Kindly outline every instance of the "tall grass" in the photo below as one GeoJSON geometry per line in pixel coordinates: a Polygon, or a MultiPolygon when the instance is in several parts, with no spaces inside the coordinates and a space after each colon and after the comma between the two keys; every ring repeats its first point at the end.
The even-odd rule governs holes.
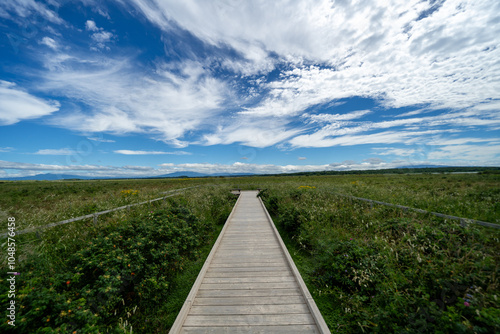
{"type": "MultiPolygon", "coordinates": [[[[108,215],[95,226],[90,222],[77,222],[45,230],[38,239],[32,233],[16,237],[18,247],[16,271],[21,272],[16,281],[16,327],[0,323],[0,331],[8,333],[74,333],[131,333],[167,333],[183,303],[207,255],[236,200],[226,187],[205,187],[168,199],[167,203],[159,202],[149,205],[135,207],[130,211],[121,211],[108,215]]],[[[0,280],[0,301],[3,306],[9,303],[7,278],[3,276],[0,280]]],[[[6,264],[3,260],[0,269],[7,273],[6,264]]]]}
{"type": "MultiPolygon", "coordinates": [[[[162,192],[198,185],[206,184],[208,180],[202,179],[195,180],[187,179],[173,179],[171,180],[107,180],[85,181],[38,181],[4,182],[0,188],[0,216],[8,216],[15,217],[18,222],[18,230],[39,226],[75,217],[164,196],[162,192]]],[[[2,225],[0,229],[0,233],[6,232],[6,226],[2,225]]]]}
{"type": "MultiPolygon", "coordinates": [[[[500,231],[476,225],[461,227],[458,222],[446,220],[437,217],[354,201],[333,195],[329,186],[301,187],[295,182],[271,185],[262,195],[296,263],[332,332],[345,333],[373,332],[378,333],[491,333],[500,330],[499,285],[500,231]]],[[[341,185],[343,193],[355,185],[350,180],[341,185]]],[[[453,206],[449,209],[456,214],[457,209],[453,206]]]]}

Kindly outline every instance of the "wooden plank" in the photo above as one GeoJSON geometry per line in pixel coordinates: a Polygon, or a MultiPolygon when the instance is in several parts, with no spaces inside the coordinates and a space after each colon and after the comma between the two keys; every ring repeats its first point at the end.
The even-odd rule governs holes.
{"type": "Polygon", "coordinates": [[[272,266],[255,266],[237,267],[225,265],[215,265],[210,267],[211,272],[229,272],[227,271],[234,272],[252,272],[269,271],[271,272],[287,270],[289,268],[284,265],[280,264],[276,264],[272,266]]]}
{"type": "Polygon", "coordinates": [[[215,283],[201,283],[200,290],[212,289],[213,290],[224,290],[229,289],[234,290],[257,289],[283,289],[294,288],[297,286],[295,281],[291,282],[285,282],[277,283],[273,282],[269,283],[223,283],[219,284],[215,283]]]}
{"type": "Polygon", "coordinates": [[[190,315],[243,315],[258,314],[262,315],[273,314],[305,314],[309,313],[307,305],[305,304],[301,304],[257,305],[233,305],[229,306],[225,305],[193,306],[190,311],[190,315]]]}
{"type": "Polygon", "coordinates": [[[288,270],[276,271],[251,271],[243,272],[239,271],[235,272],[230,270],[228,271],[214,271],[208,270],[206,274],[205,273],[205,278],[218,277],[218,278],[231,277],[241,278],[248,277],[293,277],[292,273],[288,270]]]}
{"type": "Polygon", "coordinates": [[[243,261],[247,259],[256,258],[270,258],[274,257],[279,258],[281,262],[284,255],[280,250],[255,250],[253,255],[252,252],[244,249],[233,249],[225,252],[218,252],[215,256],[218,258],[236,258],[240,257],[243,261]]]}
{"type": "Polygon", "coordinates": [[[267,297],[290,296],[302,296],[301,291],[297,288],[290,289],[265,289],[243,290],[199,290],[197,297],[203,298],[218,297],[267,297]]]}
{"type": "Polygon", "coordinates": [[[261,252],[252,256],[251,254],[240,252],[235,252],[235,254],[231,254],[217,255],[214,259],[215,263],[220,260],[222,261],[226,260],[231,261],[231,260],[245,264],[245,263],[250,262],[254,262],[258,261],[269,262],[270,259],[272,263],[273,262],[280,262],[285,259],[284,255],[279,252],[269,252],[267,253],[261,252]]]}
{"type": "Polygon", "coordinates": [[[286,296],[282,296],[266,297],[262,296],[256,297],[249,296],[243,297],[239,296],[229,297],[219,297],[205,298],[197,297],[193,303],[193,305],[199,306],[204,305],[224,305],[228,306],[233,305],[276,305],[299,304],[305,304],[305,301],[303,297],[299,295],[288,295],[286,296]]]}
{"type": "Polygon", "coordinates": [[[278,257],[274,256],[272,257],[248,258],[243,257],[239,258],[239,257],[218,258],[213,260],[212,265],[220,267],[222,265],[227,265],[227,267],[239,267],[243,266],[245,267],[267,265],[278,265],[283,263],[279,261],[284,257],[278,257]]]}
{"type": "Polygon", "coordinates": [[[270,256],[275,255],[280,257],[283,256],[283,252],[281,250],[277,249],[264,249],[250,250],[241,248],[239,249],[233,249],[230,251],[218,252],[215,257],[249,257],[247,258],[255,257],[270,256]]]}
{"type": "Polygon", "coordinates": [[[186,318],[184,325],[185,327],[194,326],[230,326],[253,325],[310,325],[314,325],[314,320],[310,314],[282,314],[274,315],[276,314],[256,315],[193,315],[189,314],[186,318]]]}
{"type": "Polygon", "coordinates": [[[295,282],[295,278],[291,275],[286,277],[278,277],[274,276],[262,277],[257,276],[251,277],[205,277],[202,283],[261,283],[295,282]]]}
{"type": "Polygon", "coordinates": [[[235,252],[235,254],[231,254],[217,255],[214,258],[214,262],[223,261],[230,261],[232,260],[236,262],[244,263],[260,261],[265,262],[280,262],[285,259],[283,254],[280,252],[260,252],[257,254],[253,255],[249,253],[235,252]]]}
{"type": "Polygon", "coordinates": [[[184,334],[232,334],[236,333],[241,334],[265,334],[269,333],[278,334],[315,334],[319,333],[314,325],[294,325],[292,326],[235,326],[227,327],[229,326],[219,327],[184,327],[181,333],[184,334]]]}
{"type": "Polygon", "coordinates": [[[222,268],[227,268],[229,267],[235,269],[233,270],[238,270],[242,268],[269,268],[267,269],[277,268],[281,269],[282,268],[289,268],[282,262],[275,262],[273,263],[234,263],[230,264],[216,263],[212,263],[210,267],[213,269],[222,268]]]}

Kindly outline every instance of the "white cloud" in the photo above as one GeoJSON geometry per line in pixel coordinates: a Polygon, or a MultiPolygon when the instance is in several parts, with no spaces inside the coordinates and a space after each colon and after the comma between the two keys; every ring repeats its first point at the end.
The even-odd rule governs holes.
{"type": "Polygon", "coordinates": [[[367,144],[394,144],[396,143],[411,144],[427,142],[430,136],[450,132],[454,132],[454,130],[437,130],[415,131],[384,131],[376,133],[362,134],[356,135],[347,133],[343,133],[340,135],[334,136],[329,128],[324,128],[312,134],[296,136],[288,142],[294,147],[321,147],[344,146],[351,146],[367,144]]]}
{"type": "Polygon", "coordinates": [[[175,29],[174,22],[207,43],[221,47],[229,45],[243,56],[243,60],[230,59],[226,61],[228,68],[241,71],[246,75],[271,71],[279,63],[291,69],[273,81],[261,84],[260,88],[268,93],[259,105],[242,110],[243,114],[258,116],[291,117],[301,114],[309,107],[337,99],[359,96],[377,98],[385,107],[398,107],[426,105],[431,109],[473,107],[481,103],[490,104],[500,90],[500,64],[495,60],[500,58],[499,38],[500,34],[500,4],[496,1],[458,3],[452,0],[437,4],[418,0],[395,0],[383,2],[365,1],[345,2],[290,0],[235,3],[230,1],[200,1],[182,2],[171,0],[134,0],[133,3],[145,17],[165,31],[175,29]]]}
{"type": "Polygon", "coordinates": [[[312,115],[307,113],[302,116],[307,122],[314,123],[332,123],[336,122],[341,121],[351,120],[360,118],[368,114],[373,113],[373,111],[369,110],[360,110],[356,111],[350,112],[343,114],[314,114],[312,115]]]}
{"type": "Polygon", "coordinates": [[[39,164],[16,162],[4,161],[0,160],[0,169],[26,170],[29,171],[99,171],[97,170],[103,171],[112,169],[112,167],[101,166],[95,165],[55,165],[39,164]]]}
{"type": "Polygon", "coordinates": [[[500,144],[493,144],[491,145],[449,145],[437,148],[433,151],[429,153],[429,159],[442,160],[463,161],[469,164],[494,164],[498,165],[500,162],[500,144]]]}
{"type": "Polygon", "coordinates": [[[106,48],[106,43],[110,42],[112,37],[113,37],[113,34],[108,31],[99,31],[101,32],[97,32],[91,36],[94,41],[96,46],[100,49],[106,48]]]}
{"type": "Polygon", "coordinates": [[[27,24],[33,24],[37,23],[36,21],[32,22],[26,21],[37,15],[50,22],[57,24],[63,24],[64,20],[59,17],[57,11],[60,5],[56,2],[50,1],[50,5],[55,7],[55,11],[51,9],[43,3],[33,0],[12,0],[8,1],[2,1],[0,9],[0,16],[6,18],[16,21],[23,26],[27,26],[27,24]]]}
{"type": "Polygon", "coordinates": [[[85,6],[90,7],[92,11],[108,19],[112,19],[111,18],[106,7],[106,2],[105,2],[98,0],[80,0],[85,6]]]}
{"type": "Polygon", "coordinates": [[[57,50],[58,48],[58,43],[53,39],[49,37],[44,37],[40,42],[40,43],[45,45],[49,47],[54,50],[57,50]]]}
{"type": "Polygon", "coordinates": [[[107,143],[112,143],[116,142],[115,140],[105,139],[101,137],[88,137],[87,139],[98,142],[107,143]]]}
{"type": "Polygon", "coordinates": [[[75,151],[68,148],[64,148],[60,149],[41,149],[39,150],[35,153],[33,154],[42,155],[71,155],[75,154],[75,151]]]}
{"type": "Polygon", "coordinates": [[[490,130],[500,126],[500,114],[495,111],[487,111],[479,112],[471,110],[445,112],[432,116],[408,118],[399,118],[388,121],[367,121],[363,120],[351,121],[338,121],[339,117],[349,118],[356,116],[357,112],[349,113],[342,115],[331,115],[327,114],[313,115],[305,114],[306,122],[320,125],[310,133],[294,137],[288,142],[294,147],[326,147],[340,145],[409,143],[422,142],[433,144],[443,145],[446,140],[453,140],[463,142],[487,142],[489,139],[469,138],[446,139],[441,137],[433,142],[429,143],[429,135],[442,135],[453,132],[460,132],[481,127],[486,127],[490,130]]]}
{"type": "Polygon", "coordinates": [[[53,113],[59,110],[60,105],[58,102],[46,101],[32,95],[17,87],[14,83],[0,80],[0,125],[11,125],[23,120],[39,118],[53,113]]]}
{"type": "Polygon", "coordinates": [[[10,152],[15,149],[11,147],[0,147],[0,152],[10,152]]]}
{"type": "Polygon", "coordinates": [[[411,156],[415,154],[417,150],[410,148],[405,149],[401,148],[395,148],[386,147],[382,148],[373,148],[373,151],[374,149],[376,155],[386,155],[405,156],[411,156]]]}
{"type": "MultiPolygon", "coordinates": [[[[121,56],[118,50],[113,56],[57,53],[43,59],[47,70],[39,89],[84,106],[81,110],[68,105],[51,120],[52,124],[87,133],[143,133],[179,148],[192,144],[212,145],[238,143],[255,147],[324,147],[369,144],[386,145],[423,143],[431,136],[442,146],[447,141],[461,141],[446,135],[472,130],[499,130],[500,52],[500,4],[496,1],[470,2],[458,5],[456,1],[450,0],[430,10],[434,2],[415,0],[364,1],[286,0],[251,2],[214,1],[132,0],[134,8],[168,34],[183,28],[210,46],[221,47],[221,53],[190,56],[190,60],[166,63],[157,60],[154,68],[139,69],[134,55],[121,56]],[[355,95],[376,100],[376,109],[342,112],[332,101],[347,100],[355,95]],[[400,115],[382,115],[384,107],[422,107],[413,111],[402,111],[400,115]],[[217,77],[215,73],[220,69],[234,71],[235,76],[217,77]],[[239,57],[221,56],[228,48],[238,53],[239,57]],[[399,118],[381,122],[380,116],[399,118]],[[273,69],[279,72],[266,77],[273,69]]],[[[117,40],[116,35],[101,28],[91,19],[84,23],[94,50],[101,51],[117,40]]],[[[378,155],[408,156],[418,152],[389,148],[378,155]]],[[[59,106],[33,97],[18,89],[0,86],[0,90],[11,89],[57,110],[59,106]]],[[[18,122],[17,113],[11,111],[3,118],[0,110],[0,123],[18,122]]],[[[58,51],[56,41],[46,36],[41,43],[58,51]]],[[[37,4],[26,0],[20,11],[37,4]]],[[[33,116],[52,113],[43,108],[33,116]]],[[[481,143],[477,139],[461,143],[481,143]]],[[[88,5],[96,1],[84,0],[88,5]]]]}
{"type": "Polygon", "coordinates": [[[105,49],[110,50],[110,48],[105,44],[111,42],[114,37],[115,37],[113,33],[106,31],[102,28],[97,27],[95,21],[87,20],[85,24],[86,30],[90,32],[94,32],[90,36],[94,43],[93,43],[90,50],[97,51],[101,49],[105,49]]]}
{"type": "Polygon", "coordinates": [[[91,31],[99,31],[99,29],[94,21],[90,20],[87,20],[85,24],[86,30],[91,31]]]}
{"type": "Polygon", "coordinates": [[[15,176],[32,175],[38,173],[48,172],[61,174],[68,173],[85,176],[100,177],[149,177],[178,172],[190,171],[208,174],[231,173],[237,174],[242,173],[265,174],[302,172],[307,171],[342,170],[365,170],[398,167],[406,162],[384,162],[380,160],[371,160],[362,162],[348,161],[337,163],[318,165],[285,165],[263,164],[256,164],[237,162],[230,164],[196,163],[184,163],[180,164],[168,163],[161,164],[156,168],[145,166],[124,166],[120,167],[110,166],[86,165],[52,165],[2,161],[0,159],[0,170],[4,169],[9,170],[18,170],[21,174],[15,176]]]}
{"type": "Polygon", "coordinates": [[[58,56],[45,58],[45,64],[48,70],[40,87],[46,91],[81,102],[90,107],[91,112],[83,112],[76,110],[58,115],[51,120],[52,124],[79,131],[96,133],[107,132],[120,134],[129,133],[147,133],[152,137],[178,147],[185,147],[189,144],[181,138],[188,132],[201,129],[219,121],[230,91],[224,82],[215,78],[198,63],[190,61],[168,65],[159,63],[154,73],[145,73],[133,68],[133,58],[117,58],[112,59],[100,56],[82,58],[75,55],[59,54],[58,56]],[[85,70],[80,69],[85,64],[85,70]]]}
{"type": "Polygon", "coordinates": [[[191,155],[191,153],[184,151],[175,151],[171,152],[159,151],[151,151],[131,150],[115,150],[114,153],[126,155],[165,155],[163,154],[172,155],[191,155]]]}
{"type": "MultiPolygon", "coordinates": [[[[377,158],[371,158],[360,162],[349,160],[327,164],[315,165],[286,165],[264,164],[255,164],[240,162],[229,164],[199,163],[183,163],[179,164],[169,163],[160,164],[157,169],[147,166],[133,166],[129,165],[121,166],[75,165],[53,165],[0,161],[0,173],[5,177],[17,177],[45,173],[69,174],[90,177],[152,177],[172,173],[189,171],[207,174],[220,174],[224,173],[239,174],[247,173],[258,174],[274,174],[303,172],[326,171],[366,170],[395,168],[410,165],[430,164],[428,160],[397,160],[388,162],[377,158]],[[2,172],[2,170],[18,170],[15,174],[2,172]]],[[[452,152],[447,147],[442,154],[442,162],[448,165],[465,166],[472,166],[478,164],[474,161],[459,160],[451,162],[447,160],[450,156],[460,155],[461,147],[452,152]]],[[[486,155],[495,159],[484,163],[482,165],[498,166],[499,159],[495,157],[494,151],[498,152],[499,146],[492,148],[486,155]]],[[[467,156],[463,158],[476,157],[473,152],[475,148],[465,148],[467,156]]],[[[485,157],[477,157],[482,159],[485,157]]]]}
{"type": "Polygon", "coordinates": [[[294,129],[286,125],[287,122],[282,120],[263,117],[261,118],[255,118],[239,115],[231,119],[229,124],[223,126],[219,126],[217,130],[209,134],[205,135],[200,143],[204,145],[208,145],[229,144],[237,142],[247,146],[258,147],[263,148],[278,144],[294,136],[303,131],[302,129],[294,129]]]}
{"type": "Polygon", "coordinates": [[[109,32],[105,31],[100,31],[102,32],[95,33],[91,36],[94,41],[100,45],[102,45],[105,43],[110,41],[113,36],[113,34],[109,32]]]}

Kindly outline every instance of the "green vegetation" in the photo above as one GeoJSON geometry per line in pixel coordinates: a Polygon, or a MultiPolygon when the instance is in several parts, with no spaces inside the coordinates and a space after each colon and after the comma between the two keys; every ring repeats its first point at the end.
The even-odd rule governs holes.
{"type": "MultiPolygon", "coordinates": [[[[16,279],[16,328],[0,323],[0,332],[39,333],[126,333],[167,333],[183,303],[235,201],[230,189],[263,189],[262,196],[287,246],[332,332],[349,333],[492,333],[500,330],[499,277],[500,230],[474,225],[461,227],[459,222],[419,213],[349,199],[340,195],[350,195],[500,224],[500,175],[491,170],[473,174],[369,174],[270,176],[225,178],[41,182],[4,182],[0,188],[0,220],[6,222],[8,217],[15,217],[18,230],[164,196],[165,191],[202,185],[168,199],[100,216],[98,225],[94,226],[91,219],[46,229],[38,236],[32,233],[17,236],[16,270],[22,273],[16,279]]],[[[0,303],[6,306],[8,286],[5,275],[0,281],[0,303]]],[[[5,258],[0,263],[0,271],[7,273],[5,258]]],[[[8,231],[4,222],[0,232],[8,231]]]]}
{"type": "MultiPolygon", "coordinates": [[[[227,188],[206,187],[201,190],[170,198],[167,204],[134,210],[127,216],[113,216],[101,227],[88,226],[84,231],[75,225],[62,226],[46,231],[39,240],[22,235],[16,238],[22,260],[15,269],[22,273],[16,279],[16,327],[0,323],[0,331],[22,333],[120,333],[134,331],[142,333],[167,333],[183,303],[201,267],[235,202],[234,197],[227,188]]],[[[0,282],[0,301],[4,306],[9,302],[7,281],[5,275],[0,282]]],[[[9,270],[2,266],[3,273],[9,270]]]]}
{"type": "MultiPolygon", "coordinates": [[[[375,332],[380,333],[492,333],[500,330],[500,311],[498,278],[500,249],[499,244],[500,231],[475,225],[463,228],[456,222],[425,215],[354,201],[333,195],[326,186],[322,189],[302,187],[290,184],[270,186],[262,195],[268,209],[272,215],[306,283],[332,332],[345,333],[375,332]]],[[[350,181],[354,193],[361,182],[350,181]]],[[[342,189],[347,191],[347,185],[342,189]]]]}
{"type": "MultiPolygon", "coordinates": [[[[39,226],[121,206],[164,196],[163,192],[207,183],[206,179],[197,179],[151,180],[103,180],[81,181],[32,181],[4,182],[0,187],[0,218],[11,216],[16,217],[18,230],[39,226]]],[[[0,233],[6,232],[6,226],[2,225],[0,229],[0,233]]]]}

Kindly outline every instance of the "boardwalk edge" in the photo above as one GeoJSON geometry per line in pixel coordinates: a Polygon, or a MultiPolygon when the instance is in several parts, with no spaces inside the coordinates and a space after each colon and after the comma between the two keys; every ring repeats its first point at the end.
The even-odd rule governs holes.
{"type": "Polygon", "coordinates": [[[327,334],[331,333],[311,295],[301,276],[282,239],[274,223],[263,202],[261,198],[259,197],[260,202],[276,236],[289,265],[294,275],[306,301],[308,307],[315,321],[319,331],[323,334],[327,334]]]}
{"type": "Polygon", "coordinates": [[[199,289],[207,271],[210,264],[218,248],[224,235],[230,221],[236,209],[241,198],[241,196],[239,196],[237,201],[234,206],[223,227],[206,260],[205,261],[203,266],[185,301],[170,330],[168,334],[176,334],[180,332],[187,316],[191,308],[194,299],[199,289]]]}

